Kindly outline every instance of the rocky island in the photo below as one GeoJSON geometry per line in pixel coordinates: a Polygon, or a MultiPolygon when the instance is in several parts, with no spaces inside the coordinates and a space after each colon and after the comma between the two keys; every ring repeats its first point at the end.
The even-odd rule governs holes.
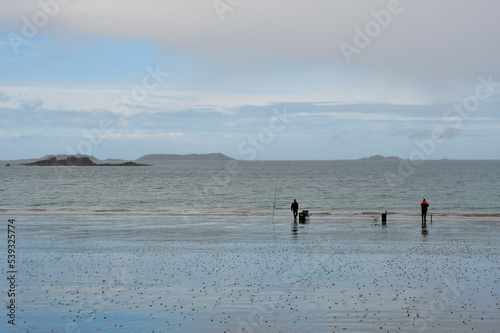
{"type": "Polygon", "coordinates": [[[141,164],[130,161],[128,162],[116,164],[109,163],[105,163],[99,164],[92,161],[89,157],[69,156],[65,159],[58,160],[56,156],[46,159],[37,161],[29,163],[23,163],[20,165],[33,166],[150,166],[147,164],[141,164]]]}
{"type": "Polygon", "coordinates": [[[403,159],[397,156],[386,156],[378,155],[374,155],[369,157],[364,157],[359,160],[401,160],[403,159]]]}

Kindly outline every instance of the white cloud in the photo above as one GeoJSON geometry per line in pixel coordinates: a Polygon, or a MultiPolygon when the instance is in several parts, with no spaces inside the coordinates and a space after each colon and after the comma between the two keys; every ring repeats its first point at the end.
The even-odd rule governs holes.
{"type": "Polygon", "coordinates": [[[135,131],[132,133],[126,134],[123,138],[130,139],[163,139],[175,137],[180,137],[185,135],[184,133],[176,132],[163,132],[139,131],[135,131]]]}
{"type": "Polygon", "coordinates": [[[409,122],[420,121],[442,121],[442,117],[411,116],[400,115],[392,113],[373,113],[351,112],[298,112],[289,114],[292,118],[293,116],[302,117],[326,117],[332,120],[344,120],[367,121],[386,121],[390,122],[399,121],[409,122]]]}
{"type": "MultiPolygon", "coordinates": [[[[149,0],[140,2],[132,0],[73,0],[56,8],[48,23],[37,30],[43,38],[33,37],[20,60],[24,65],[36,58],[33,66],[26,70],[24,80],[6,76],[2,82],[18,86],[0,87],[0,109],[6,116],[0,137],[13,137],[29,134],[49,137],[60,136],[81,136],[81,128],[91,129],[105,116],[111,116],[117,129],[105,135],[107,139],[183,140],[187,142],[195,135],[208,146],[202,135],[215,135],[227,145],[267,123],[270,109],[278,104],[291,104],[290,115],[300,121],[292,125],[315,130],[304,134],[319,147],[323,141],[314,137],[318,133],[327,133],[335,138],[355,122],[360,125],[355,131],[377,133],[377,139],[390,145],[385,125],[394,126],[391,133],[403,126],[414,134],[419,126],[431,128],[442,122],[443,112],[473,93],[479,76],[493,75],[495,81],[500,80],[500,43],[495,42],[500,34],[500,2],[495,0],[473,1],[400,0],[401,11],[363,47],[347,62],[340,48],[341,42],[355,44],[355,28],[365,29],[370,22],[375,22],[373,14],[387,9],[390,0],[363,1],[359,0],[261,0],[243,1],[221,21],[210,0],[149,0]],[[83,64],[90,70],[86,82],[112,82],[105,86],[78,86],[79,78],[65,78],[62,72],[73,65],[78,66],[82,60],[55,58],[47,70],[49,82],[62,82],[60,86],[40,84],[28,71],[45,64],[32,49],[42,44],[47,55],[64,53],[68,46],[52,36],[86,36],[84,42],[77,38],[70,43],[93,43],[92,37],[108,37],[112,40],[153,42],[157,47],[157,55],[144,61],[158,60],[165,71],[172,64],[174,74],[168,77],[141,102],[133,101],[127,106],[133,119],[120,119],[120,111],[113,110],[113,103],[132,92],[133,86],[123,86],[123,81],[99,81],[102,74],[92,61],[83,64]],[[14,122],[17,128],[8,128],[14,122]],[[68,81],[76,84],[62,85],[68,81]],[[176,65],[182,68],[176,73],[176,65]]],[[[43,10],[39,3],[59,3],[56,1],[3,0],[0,15],[0,26],[21,35],[23,25],[43,10]]],[[[479,111],[464,122],[460,132],[450,132],[446,135],[463,138],[467,131],[481,133],[481,126],[493,130],[498,122],[493,103],[498,101],[498,94],[485,104],[479,111]]],[[[116,66],[127,82],[133,82],[132,69],[116,66]]],[[[2,45],[2,59],[12,59],[13,52],[4,41],[2,45]]],[[[153,67],[156,63],[144,63],[153,67]]]]}
{"type": "MultiPolygon", "coordinates": [[[[40,29],[45,33],[108,36],[124,39],[145,40],[157,43],[165,52],[195,57],[210,64],[216,63],[229,69],[260,68],[267,65],[328,64],[347,65],[339,45],[343,42],[353,44],[356,33],[353,29],[357,27],[364,30],[367,23],[375,20],[371,13],[386,10],[390,1],[337,1],[317,0],[313,2],[304,0],[260,0],[246,1],[227,14],[224,21],[220,21],[211,1],[203,0],[136,1],[132,0],[95,0],[75,1],[62,5],[47,25],[40,29]]],[[[424,79],[452,84],[493,70],[497,73],[500,44],[494,42],[500,31],[500,24],[497,15],[500,10],[500,3],[494,0],[476,1],[464,1],[400,0],[400,13],[391,17],[389,24],[380,31],[360,53],[355,55],[353,65],[378,73],[387,72],[397,76],[424,79]]],[[[6,0],[3,5],[7,10],[0,12],[0,21],[5,24],[16,25],[19,32],[23,23],[22,16],[30,19],[41,9],[35,1],[19,0],[6,0]]]]}
{"type": "MultiPolygon", "coordinates": [[[[355,55],[351,65],[347,65],[339,45],[343,42],[354,44],[356,26],[364,30],[367,23],[375,21],[372,12],[377,13],[388,8],[389,0],[365,1],[356,0],[346,1],[317,0],[313,2],[304,0],[261,0],[245,1],[226,15],[222,22],[209,0],[136,1],[132,0],[88,0],[70,2],[60,8],[47,25],[40,29],[49,34],[110,36],[122,39],[145,40],[157,43],[164,52],[196,58],[199,63],[217,64],[217,71],[241,71],[260,69],[272,66],[296,67],[321,64],[362,69],[380,75],[389,73],[403,80],[421,80],[427,83],[439,83],[453,86],[464,80],[474,79],[480,74],[499,72],[498,58],[500,44],[494,42],[500,33],[500,22],[497,15],[500,10],[500,3],[494,0],[476,1],[464,1],[400,0],[400,13],[391,17],[389,24],[371,39],[369,44],[355,55]]],[[[35,1],[19,0],[6,0],[3,5],[7,10],[0,12],[0,22],[16,26],[20,32],[23,17],[30,19],[41,9],[35,1]]]]}
{"type": "Polygon", "coordinates": [[[317,103],[323,105],[357,104],[366,102],[388,104],[422,104],[421,97],[412,98],[408,96],[396,98],[378,94],[376,90],[370,94],[353,91],[349,93],[339,92],[327,92],[292,94],[258,94],[231,92],[221,92],[165,90],[160,89],[148,92],[147,98],[139,102],[122,96],[131,96],[131,89],[123,87],[83,87],[79,88],[43,87],[30,87],[0,87],[5,101],[0,101],[0,108],[18,108],[27,101],[37,101],[39,107],[43,105],[43,109],[47,111],[102,110],[113,111],[119,115],[123,115],[126,108],[130,111],[126,113],[132,115],[147,112],[177,113],[189,110],[202,110],[226,114],[232,114],[236,108],[248,105],[255,106],[267,106],[282,103],[317,103]]]}

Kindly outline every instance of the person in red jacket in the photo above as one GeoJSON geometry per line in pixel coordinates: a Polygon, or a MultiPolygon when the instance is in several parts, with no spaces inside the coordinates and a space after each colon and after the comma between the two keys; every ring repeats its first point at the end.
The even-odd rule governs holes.
{"type": "Polygon", "coordinates": [[[427,202],[425,197],[421,203],[422,220],[422,224],[424,224],[426,221],[426,217],[429,204],[427,202]]]}

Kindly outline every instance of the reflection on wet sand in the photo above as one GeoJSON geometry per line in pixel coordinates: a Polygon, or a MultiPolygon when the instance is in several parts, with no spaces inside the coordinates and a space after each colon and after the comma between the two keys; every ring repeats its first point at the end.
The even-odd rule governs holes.
{"type": "Polygon", "coordinates": [[[23,282],[20,331],[97,332],[115,330],[131,332],[155,331],[190,332],[341,332],[346,331],[369,332],[375,327],[384,332],[417,332],[427,326],[428,332],[457,331],[496,332],[500,322],[498,315],[498,276],[500,224],[495,220],[469,220],[444,220],[428,229],[422,230],[416,218],[391,220],[386,228],[368,223],[366,219],[317,217],[309,224],[293,223],[288,216],[276,218],[273,224],[266,218],[219,216],[178,218],[126,216],[66,216],[62,217],[21,217],[24,242],[19,280],[23,282]]]}
{"type": "Polygon", "coordinates": [[[423,241],[427,241],[428,230],[425,226],[425,228],[423,227],[421,231],[422,239],[423,241]]]}

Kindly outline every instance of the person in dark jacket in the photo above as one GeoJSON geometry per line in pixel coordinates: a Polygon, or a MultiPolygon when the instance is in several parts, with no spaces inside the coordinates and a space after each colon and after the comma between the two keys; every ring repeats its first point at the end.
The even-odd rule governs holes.
{"type": "Polygon", "coordinates": [[[293,211],[294,219],[296,219],[297,218],[299,206],[296,200],[296,198],[293,203],[291,205],[291,210],[293,211]]]}
{"type": "Polygon", "coordinates": [[[423,225],[425,221],[426,223],[426,217],[429,204],[427,202],[425,197],[421,203],[422,221],[422,223],[423,225]]]}

